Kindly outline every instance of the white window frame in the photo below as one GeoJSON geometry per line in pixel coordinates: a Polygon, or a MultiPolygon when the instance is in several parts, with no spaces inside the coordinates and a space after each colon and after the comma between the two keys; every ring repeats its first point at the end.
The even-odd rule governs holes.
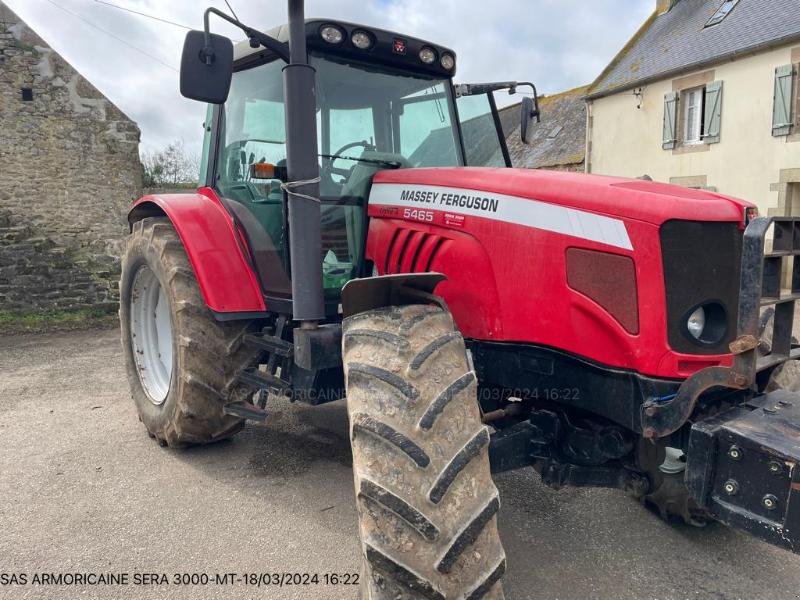
{"type": "Polygon", "coordinates": [[[683,104],[683,132],[682,143],[685,145],[698,145],[704,143],[703,137],[704,115],[704,102],[706,89],[704,85],[682,91],[681,100],[683,104]],[[691,133],[696,130],[696,137],[691,133]]]}
{"type": "Polygon", "coordinates": [[[721,6],[709,20],[704,27],[711,27],[720,23],[729,15],[738,4],[740,0],[725,0],[721,6]]]}

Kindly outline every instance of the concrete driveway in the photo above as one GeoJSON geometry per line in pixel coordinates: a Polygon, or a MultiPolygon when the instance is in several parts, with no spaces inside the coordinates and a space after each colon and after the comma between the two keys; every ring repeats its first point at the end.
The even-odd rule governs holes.
{"type": "MultiPolygon", "coordinates": [[[[359,573],[359,558],[345,409],[341,402],[315,409],[274,403],[269,424],[249,427],[231,442],[182,452],[162,449],[144,433],[128,394],[116,330],[0,338],[0,598],[284,598],[343,599],[358,597],[353,586],[307,585],[256,587],[243,583],[174,584],[173,574],[206,575],[280,573],[359,573]],[[128,574],[128,585],[31,585],[34,573],[128,574]],[[12,573],[28,575],[26,586],[1,585],[12,573]],[[167,574],[170,584],[144,582],[146,573],[167,574]]],[[[518,472],[497,477],[503,505],[499,523],[510,563],[505,595],[509,599],[783,599],[800,597],[800,558],[715,525],[702,530],[669,526],[620,492],[607,490],[548,490],[533,473],[518,472]]]]}

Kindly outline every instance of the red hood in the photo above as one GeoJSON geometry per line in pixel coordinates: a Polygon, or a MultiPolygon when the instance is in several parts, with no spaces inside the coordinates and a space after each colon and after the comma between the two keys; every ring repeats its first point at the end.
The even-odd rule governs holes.
{"type": "Polygon", "coordinates": [[[427,168],[390,170],[377,173],[373,183],[413,184],[468,189],[520,197],[608,215],[628,218],[659,225],[670,219],[710,221],[743,221],[744,209],[755,206],[748,202],[711,192],[691,189],[674,185],[631,179],[541,170],[461,167],[457,168],[427,168]]]}

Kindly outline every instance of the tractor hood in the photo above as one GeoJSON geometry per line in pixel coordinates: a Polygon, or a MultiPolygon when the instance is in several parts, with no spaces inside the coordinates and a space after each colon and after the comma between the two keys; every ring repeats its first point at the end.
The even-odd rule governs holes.
{"type": "Polygon", "coordinates": [[[433,168],[381,171],[375,175],[370,203],[377,201],[376,192],[383,198],[381,202],[492,218],[492,214],[502,210],[504,201],[519,210],[519,199],[571,208],[579,211],[637,220],[659,226],[670,219],[744,223],[745,210],[756,205],[712,192],[641,180],[541,170],[463,167],[459,168],[433,168]],[[397,201],[392,203],[387,196],[395,196],[397,201]]]}

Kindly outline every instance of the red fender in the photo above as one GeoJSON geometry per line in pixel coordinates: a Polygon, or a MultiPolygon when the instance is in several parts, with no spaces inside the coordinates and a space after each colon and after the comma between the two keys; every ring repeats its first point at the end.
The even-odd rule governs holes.
{"type": "Polygon", "coordinates": [[[262,313],[267,310],[259,283],[246,255],[247,250],[232,218],[212,188],[205,187],[191,194],[148,195],[138,200],[128,213],[129,224],[150,216],[166,215],[174,226],[185,248],[207,306],[222,320],[236,317],[235,313],[262,313]]]}

